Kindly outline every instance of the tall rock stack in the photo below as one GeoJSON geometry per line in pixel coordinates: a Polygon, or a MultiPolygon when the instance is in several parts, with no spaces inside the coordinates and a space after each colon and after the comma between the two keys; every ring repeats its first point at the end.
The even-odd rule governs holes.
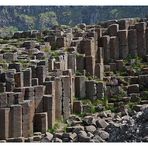
{"type": "Polygon", "coordinates": [[[9,132],[10,132],[9,134],[11,138],[15,137],[13,138],[22,137],[22,106],[20,105],[12,105],[10,108],[10,117],[9,122],[10,120],[9,124],[10,122],[10,128],[9,132]]]}
{"type": "Polygon", "coordinates": [[[96,100],[96,85],[94,80],[89,80],[85,82],[86,88],[86,92],[85,90],[86,96],[86,98],[94,100],[95,98],[96,100]]]}
{"type": "Polygon", "coordinates": [[[108,64],[110,60],[110,36],[108,35],[106,35],[101,38],[102,40],[103,54],[104,64],[108,64]]]}
{"type": "Polygon", "coordinates": [[[77,54],[76,57],[76,68],[77,72],[82,73],[84,72],[85,66],[85,55],[83,54],[77,54]]]}
{"type": "Polygon", "coordinates": [[[62,118],[62,82],[60,77],[56,77],[55,80],[55,118],[58,120],[62,118]]]}
{"type": "Polygon", "coordinates": [[[37,132],[46,133],[46,132],[48,129],[48,123],[47,116],[47,112],[43,112],[41,113],[36,113],[34,119],[34,132],[37,132]]]}
{"type": "Polygon", "coordinates": [[[9,126],[9,122],[10,108],[0,108],[0,140],[4,140],[8,138],[9,138],[9,129],[10,131],[9,126]]]}
{"type": "Polygon", "coordinates": [[[32,102],[31,101],[33,100],[27,100],[23,102],[22,105],[22,136],[27,138],[28,137],[34,136],[33,135],[33,117],[34,119],[33,113],[35,113],[30,111],[33,110],[33,106],[34,107],[32,102]]]}
{"type": "Polygon", "coordinates": [[[95,58],[92,56],[85,56],[85,63],[86,75],[88,76],[92,76],[93,78],[95,71],[95,58]]]}
{"type": "Polygon", "coordinates": [[[62,79],[62,110],[63,118],[66,119],[69,117],[72,111],[72,104],[71,106],[72,99],[71,90],[72,92],[71,87],[71,80],[70,76],[63,76],[61,77],[62,79]]]}
{"type": "Polygon", "coordinates": [[[47,112],[48,122],[48,128],[52,128],[54,126],[55,120],[55,81],[45,81],[45,94],[43,98],[43,111],[46,112],[47,112]]]}
{"type": "Polygon", "coordinates": [[[146,40],[145,36],[146,26],[146,22],[141,22],[135,25],[137,33],[137,50],[138,56],[144,57],[146,53],[146,40]]]}
{"type": "Polygon", "coordinates": [[[34,86],[34,105],[35,113],[39,113],[43,112],[43,100],[44,90],[44,86],[42,85],[37,85],[39,86],[34,86]]]}
{"type": "Polygon", "coordinates": [[[90,37],[90,38],[82,40],[80,43],[80,48],[79,53],[81,54],[85,54],[85,58],[83,59],[83,56],[79,56],[79,54],[77,58],[77,64],[78,68],[76,69],[80,69],[81,72],[84,70],[80,67],[83,67],[83,61],[84,59],[84,68],[86,71],[86,75],[89,76],[91,75],[94,76],[95,70],[95,62],[96,46],[96,40],[95,42],[94,37],[90,37]],[[79,61],[80,59],[81,65],[78,63],[79,61]]]}
{"type": "Polygon", "coordinates": [[[119,58],[122,59],[126,58],[127,57],[129,52],[128,51],[128,30],[119,30],[118,32],[119,46],[119,58]]]}
{"type": "Polygon", "coordinates": [[[145,33],[146,45],[146,54],[148,54],[148,29],[147,27],[145,33]]]}
{"type": "Polygon", "coordinates": [[[15,83],[15,87],[23,87],[24,86],[23,81],[23,73],[21,72],[17,72],[14,76],[15,83]]]}
{"type": "Polygon", "coordinates": [[[46,67],[44,66],[37,66],[36,69],[36,76],[38,79],[39,85],[43,85],[44,80],[45,82],[46,72],[46,67]]]}
{"type": "Polygon", "coordinates": [[[117,60],[119,59],[119,44],[118,37],[116,36],[114,36],[110,38],[110,59],[117,60]]]}
{"type": "Polygon", "coordinates": [[[103,56],[103,51],[102,47],[99,47],[97,51],[96,61],[95,66],[95,75],[98,79],[103,80],[104,74],[104,69],[103,56]]]}
{"type": "Polygon", "coordinates": [[[32,82],[31,79],[32,81],[32,73],[31,68],[29,68],[23,71],[23,83],[25,87],[30,86],[31,86],[32,82]]]}
{"type": "Polygon", "coordinates": [[[129,54],[133,56],[136,56],[137,54],[137,34],[136,29],[131,29],[129,30],[128,31],[128,42],[129,54]]]}
{"type": "Polygon", "coordinates": [[[74,53],[70,54],[72,53],[68,54],[68,69],[71,69],[73,74],[76,72],[76,55],[74,53]]]}
{"type": "Polygon", "coordinates": [[[79,98],[77,99],[81,99],[85,98],[85,85],[86,77],[84,76],[76,76],[75,79],[75,97],[79,98]]]}
{"type": "Polygon", "coordinates": [[[44,95],[43,98],[43,112],[47,112],[48,124],[48,128],[53,128],[55,121],[55,101],[52,95],[44,95]]]}

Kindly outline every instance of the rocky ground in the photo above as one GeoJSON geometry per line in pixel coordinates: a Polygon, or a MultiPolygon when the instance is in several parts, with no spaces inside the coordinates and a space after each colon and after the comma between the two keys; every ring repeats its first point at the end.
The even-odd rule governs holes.
{"type": "Polygon", "coordinates": [[[109,110],[98,113],[92,114],[94,115],[89,115],[89,114],[83,117],[80,117],[75,115],[71,115],[67,121],[66,120],[68,126],[66,127],[66,131],[56,132],[52,134],[47,132],[46,134],[41,136],[37,135],[41,138],[37,139],[41,142],[99,142],[148,142],[148,106],[146,105],[142,105],[144,106],[139,106],[139,107],[138,111],[133,110],[132,113],[125,109],[125,112],[119,113],[113,113],[109,110]]]}

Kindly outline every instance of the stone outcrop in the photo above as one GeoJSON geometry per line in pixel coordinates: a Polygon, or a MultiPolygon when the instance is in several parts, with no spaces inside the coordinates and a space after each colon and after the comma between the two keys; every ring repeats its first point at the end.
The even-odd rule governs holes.
{"type": "Polygon", "coordinates": [[[147,96],[148,80],[148,69],[147,65],[148,59],[147,51],[148,39],[148,35],[147,21],[129,19],[104,22],[99,25],[88,25],[82,24],[70,29],[66,28],[62,29],[57,27],[53,30],[44,31],[44,33],[40,31],[35,31],[33,36],[32,31],[24,32],[18,32],[14,33],[13,37],[8,39],[1,39],[0,50],[0,138],[1,142],[5,140],[9,142],[31,142],[35,141],[48,142],[108,142],[112,141],[116,142],[147,141],[145,112],[148,110],[139,111],[139,106],[148,104],[147,96]],[[82,119],[74,118],[69,122],[73,125],[66,129],[70,131],[61,135],[56,136],[46,133],[48,129],[53,129],[56,121],[63,120],[69,120],[72,114],[92,114],[82,119]],[[136,111],[138,111],[136,115],[130,116],[123,116],[130,107],[136,111]],[[119,118],[115,117],[113,112],[102,112],[106,109],[110,109],[118,114],[122,114],[119,118]],[[100,112],[97,118],[92,115],[95,112],[100,112]],[[138,128],[140,133],[134,132],[134,128],[138,128]],[[144,121],[138,122],[142,116],[144,121]],[[141,117],[137,115],[141,113],[141,117]],[[122,122],[126,122],[125,126],[122,122]]]}

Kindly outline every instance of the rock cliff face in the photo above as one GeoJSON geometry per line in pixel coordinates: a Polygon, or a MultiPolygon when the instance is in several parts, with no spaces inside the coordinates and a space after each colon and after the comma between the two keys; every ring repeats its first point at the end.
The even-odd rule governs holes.
{"type": "Polygon", "coordinates": [[[148,142],[148,115],[147,117],[148,109],[148,36],[147,19],[142,19],[138,20],[132,18],[107,21],[98,25],[87,25],[83,23],[73,27],[63,27],[55,26],[54,28],[42,31],[37,30],[25,31],[17,31],[10,37],[0,39],[0,141],[3,142],[79,142],[148,142]]]}

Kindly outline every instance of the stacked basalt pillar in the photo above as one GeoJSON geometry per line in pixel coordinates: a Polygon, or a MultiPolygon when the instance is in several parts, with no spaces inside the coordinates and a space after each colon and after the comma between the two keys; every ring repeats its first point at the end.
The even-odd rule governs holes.
{"type": "Polygon", "coordinates": [[[146,28],[146,22],[141,22],[135,25],[137,33],[137,50],[138,56],[143,57],[145,56],[146,52],[146,38],[145,34],[146,28]]]}
{"type": "Polygon", "coordinates": [[[72,92],[71,86],[72,88],[71,84],[71,80],[70,76],[63,76],[61,77],[62,83],[62,110],[63,118],[66,119],[69,117],[72,111],[72,99],[71,90],[72,92]]]}
{"type": "Polygon", "coordinates": [[[119,30],[118,33],[119,47],[119,58],[122,59],[126,58],[127,57],[129,52],[128,51],[128,30],[119,30]]]}
{"type": "Polygon", "coordinates": [[[137,54],[137,34],[136,29],[131,29],[129,30],[128,31],[128,44],[129,54],[133,56],[136,56],[137,54]]]}
{"type": "Polygon", "coordinates": [[[110,59],[115,60],[119,59],[119,44],[118,37],[117,36],[114,36],[110,37],[110,59]]]}
{"type": "Polygon", "coordinates": [[[103,80],[104,74],[104,69],[103,56],[103,51],[102,47],[98,47],[97,54],[96,53],[97,57],[96,55],[97,59],[96,57],[95,70],[95,77],[96,77],[101,80],[103,80]]]}
{"type": "Polygon", "coordinates": [[[110,61],[110,36],[106,35],[101,38],[102,39],[102,43],[103,53],[104,64],[108,64],[110,61]]]}

